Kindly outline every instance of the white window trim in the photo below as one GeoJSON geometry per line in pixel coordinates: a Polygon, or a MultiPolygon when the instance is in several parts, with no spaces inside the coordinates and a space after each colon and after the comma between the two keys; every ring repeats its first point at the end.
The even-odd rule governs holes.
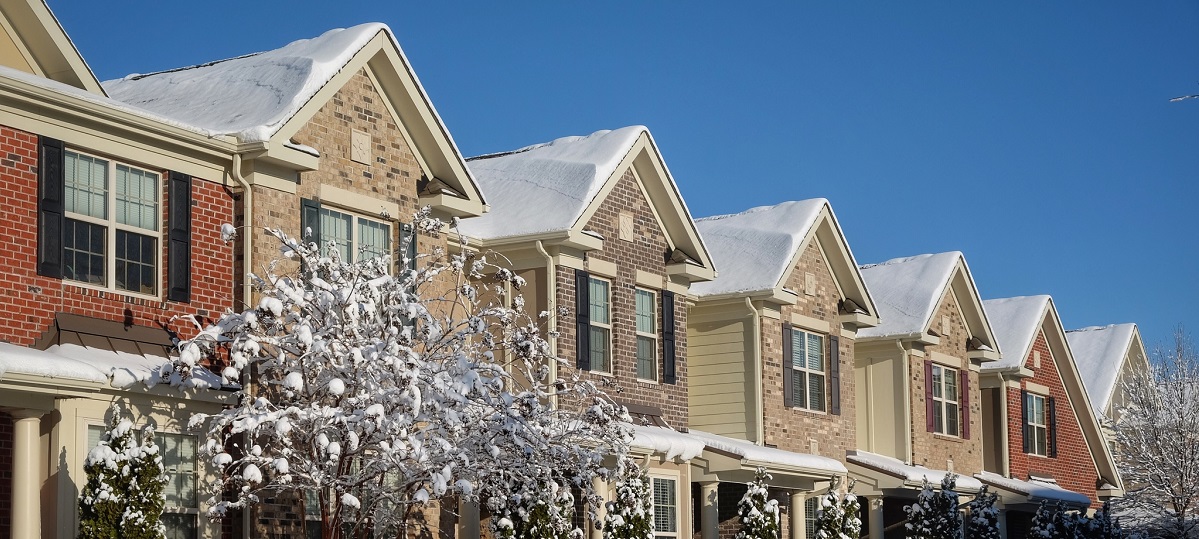
{"type": "MultiPolygon", "coordinates": [[[[195,526],[197,537],[204,534],[204,522],[200,517],[201,513],[200,509],[202,485],[202,467],[199,453],[201,449],[198,436],[183,432],[177,432],[157,431],[155,435],[155,444],[162,448],[162,435],[169,435],[189,437],[196,441],[194,457],[193,483],[196,495],[195,500],[196,505],[192,507],[171,506],[164,503],[163,514],[179,514],[192,515],[196,517],[195,526]]],[[[82,422],[81,442],[85,449],[82,453],[79,461],[80,471],[80,477],[86,478],[85,464],[87,456],[93,447],[88,447],[89,430],[93,427],[97,427],[107,432],[109,425],[104,418],[87,417],[82,422]]],[[[136,428],[135,436],[140,436],[141,428],[136,428]]],[[[164,462],[164,471],[167,467],[164,462]]]]}
{"type": "Polygon", "coordinates": [[[656,529],[656,522],[652,523],[654,527],[653,535],[656,537],[672,537],[677,538],[682,536],[683,530],[683,514],[684,500],[682,496],[682,487],[681,474],[671,472],[664,470],[650,470],[649,474],[651,495],[651,505],[655,510],[655,517],[657,513],[657,504],[653,497],[653,479],[659,479],[673,481],[675,488],[675,532],[661,532],[656,529]]]}
{"type": "MultiPolygon", "coordinates": [[[[359,231],[359,221],[363,220],[388,226],[387,243],[387,255],[390,261],[394,262],[397,248],[395,237],[398,222],[379,216],[370,216],[362,211],[335,204],[328,204],[321,201],[321,211],[327,211],[351,217],[350,224],[349,252],[353,261],[357,261],[361,242],[359,231]]],[[[322,244],[332,239],[322,228],[321,233],[322,244]]],[[[321,217],[318,211],[318,219],[321,217]]],[[[395,264],[389,264],[389,268],[395,264]]]]}
{"type": "MultiPolygon", "coordinates": [[[[605,349],[607,353],[606,362],[607,364],[605,369],[590,369],[589,372],[597,374],[606,374],[611,375],[613,372],[614,355],[612,347],[613,337],[613,330],[612,323],[613,315],[612,304],[613,284],[612,280],[594,275],[589,275],[589,279],[588,286],[591,287],[591,281],[600,281],[606,283],[607,287],[607,296],[604,300],[606,304],[606,311],[608,314],[608,323],[603,323],[599,322],[589,315],[588,318],[589,326],[593,326],[606,329],[607,331],[607,340],[605,349]]],[[[594,344],[591,340],[590,328],[588,332],[589,348],[589,355],[594,349],[594,344]]],[[[589,289],[588,294],[589,302],[593,303],[595,298],[592,295],[589,289]]],[[[592,358],[588,357],[589,367],[592,358]]],[[[588,309],[592,308],[589,303],[588,309]]]]}
{"type": "MultiPolygon", "coordinates": [[[[162,299],[164,288],[163,244],[164,240],[163,214],[165,207],[163,197],[163,174],[152,169],[73,148],[66,148],[65,151],[107,162],[106,195],[105,199],[107,220],[67,211],[64,203],[63,218],[105,227],[105,281],[104,285],[74,280],[64,276],[63,281],[82,288],[114,293],[132,297],[157,300],[162,299]],[[115,182],[117,165],[121,165],[157,176],[158,209],[155,222],[156,230],[152,231],[131,225],[119,224],[116,215],[116,187],[115,182]],[[116,233],[117,229],[155,238],[155,294],[149,294],[116,288],[116,233]]],[[[67,180],[65,168],[63,173],[64,191],[67,180]]],[[[63,244],[64,255],[66,248],[63,244]]]]}
{"type": "Polygon", "coordinates": [[[1026,392],[1030,399],[1028,414],[1028,423],[1030,436],[1029,445],[1030,451],[1026,454],[1044,457],[1049,457],[1049,452],[1048,397],[1034,392],[1026,392]],[[1045,422],[1042,424],[1036,423],[1035,404],[1038,399],[1042,402],[1042,408],[1045,422]],[[1044,448],[1038,448],[1036,433],[1038,429],[1044,431],[1044,448]],[[1042,449],[1042,452],[1038,452],[1038,449],[1042,449]]]}
{"type": "Polygon", "coordinates": [[[794,394],[795,373],[803,373],[805,403],[794,403],[793,407],[817,414],[828,414],[828,407],[829,392],[827,388],[829,373],[828,374],[829,363],[827,350],[828,342],[828,336],[820,333],[792,327],[792,357],[787,359],[791,364],[793,372],[792,382],[793,388],[786,388],[794,394]],[[821,339],[821,357],[822,367],[820,371],[808,368],[807,347],[808,336],[815,336],[821,339]],[[818,409],[811,407],[812,397],[810,393],[809,377],[814,374],[823,377],[822,385],[823,391],[822,408],[818,409]],[[803,334],[803,367],[795,367],[794,358],[796,353],[794,342],[796,333],[803,334]]]}
{"type": "Polygon", "coordinates": [[[958,382],[960,375],[960,370],[947,366],[934,363],[932,367],[933,371],[933,379],[928,381],[931,385],[936,382],[936,369],[941,369],[941,388],[934,387],[932,395],[934,407],[941,411],[942,423],[939,425],[934,422],[934,433],[945,436],[960,437],[962,430],[961,410],[960,401],[961,388],[958,382]],[[958,411],[955,415],[957,419],[957,432],[951,433],[947,432],[948,404],[957,405],[958,411]],[[945,397],[950,371],[954,380],[954,386],[959,398],[951,400],[945,397]],[[936,397],[936,389],[940,389],[941,397],[936,397]]]}
{"type": "MultiPolygon", "coordinates": [[[[641,378],[635,370],[635,374],[638,381],[658,383],[658,370],[659,356],[658,352],[659,342],[658,336],[659,330],[658,318],[659,314],[658,302],[659,297],[657,292],[645,288],[637,287],[634,292],[634,320],[635,339],[646,338],[652,341],[651,351],[653,355],[651,359],[653,378],[641,378]],[[650,297],[650,319],[653,325],[652,332],[642,332],[637,326],[636,321],[640,314],[636,312],[637,306],[637,297],[638,293],[648,293],[650,297]]],[[[637,347],[634,352],[635,358],[638,363],[641,358],[636,356],[641,347],[637,347]]]]}

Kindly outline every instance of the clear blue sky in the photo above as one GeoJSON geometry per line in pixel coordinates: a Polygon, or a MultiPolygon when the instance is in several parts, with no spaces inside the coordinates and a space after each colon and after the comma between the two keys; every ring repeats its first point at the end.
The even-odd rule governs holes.
{"type": "Polygon", "coordinates": [[[48,0],[67,31],[100,79],[171,68],[270,49],[338,27],[379,20],[390,25],[463,153],[473,155],[631,124],[648,125],[696,218],[813,196],[830,199],[860,263],[949,249],[964,251],[984,298],[1046,293],[1054,296],[1066,327],[1137,321],[1149,345],[1166,340],[1177,323],[1199,335],[1199,185],[1199,99],[1169,103],[1171,96],[1199,93],[1199,3],[1188,1],[1132,2],[885,2],[757,3],[405,2],[228,1],[197,2],[48,0]]]}

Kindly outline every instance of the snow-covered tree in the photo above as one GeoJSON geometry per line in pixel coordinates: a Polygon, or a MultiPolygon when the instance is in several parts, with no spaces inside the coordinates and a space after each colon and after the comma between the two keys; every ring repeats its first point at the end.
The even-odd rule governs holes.
{"type": "Polygon", "coordinates": [[[948,473],[942,479],[939,490],[935,490],[931,483],[925,478],[922,490],[914,504],[903,508],[908,517],[906,525],[906,537],[913,539],[959,539],[963,523],[962,516],[958,509],[958,495],[956,491],[956,474],[948,473]]]}
{"type": "Polygon", "coordinates": [[[968,513],[966,520],[966,539],[1000,539],[999,523],[998,521],[999,513],[995,505],[998,495],[989,491],[988,486],[984,485],[974,499],[967,503],[968,513]]]}
{"type": "Polygon", "coordinates": [[[505,533],[510,529],[513,537],[521,539],[569,539],[583,534],[573,526],[574,499],[569,487],[551,482],[541,485],[541,490],[552,495],[533,498],[525,497],[515,503],[509,504],[509,511],[505,518],[512,524],[506,524],[495,530],[505,533]]]}
{"type": "Polygon", "coordinates": [[[818,512],[816,516],[815,529],[817,539],[858,539],[861,532],[860,507],[857,498],[852,492],[852,483],[848,493],[842,494],[839,490],[839,481],[834,480],[826,493],[818,498],[818,512]]]}
{"type": "Polygon", "coordinates": [[[780,539],[780,514],[777,500],[770,499],[767,482],[772,476],[760,466],[756,472],[754,481],[749,484],[746,492],[738,503],[738,520],[740,527],[735,539],[780,539]]]}
{"type": "MultiPolygon", "coordinates": [[[[545,503],[557,508],[572,486],[582,493],[592,516],[599,513],[593,478],[611,479],[604,457],[624,458],[632,436],[627,413],[593,384],[574,375],[551,380],[552,365],[568,363],[551,355],[547,342],[539,335],[538,320],[524,316],[522,299],[504,295],[508,287],[519,289],[524,280],[479,254],[426,253],[418,270],[392,273],[393,263],[385,256],[347,263],[333,250],[293,239],[277,230],[269,230],[289,260],[276,262],[251,279],[261,299],[255,309],[227,313],[195,338],[181,343],[179,357],[163,368],[163,377],[183,389],[206,388],[204,364],[227,364],[220,371],[223,385],[241,383],[243,371],[253,374],[235,404],[218,414],[193,416],[192,426],[206,428],[207,441],[202,450],[221,473],[220,479],[209,486],[211,516],[258,502],[262,493],[284,491],[316,495],[325,539],[399,531],[427,501],[448,497],[477,501],[493,516],[493,526],[545,503]]],[[[423,234],[442,234],[443,224],[424,211],[416,216],[415,226],[423,234]]],[[[549,509],[549,517],[570,519],[549,509]]]]}
{"type": "Polygon", "coordinates": [[[1118,522],[1112,519],[1111,506],[1110,502],[1105,501],[1100,509],[1090,518],[1083,517],[1080,536],[1084,539],[1125,539],[1126,535],[1121,528],[1118,522]]]}
{"type": "Polygon", "coordinates": [[[1145,531],[1152,536],[1170,539],[1187,539],[1199,537],[1199,357],[1191,340],[1181,329],[1176,332],[1173,348],[1157,349],[1150,371],[1133,374],[1122,383],[1124,405],[1119,408],[1119,419],[1114,425],[1117,444],[1117,460],[1125,489],[1125,496],[1116,503],[1115,511],[1128,527],[1145,531]]]}
{"type": "Polygon", "coordinates": [[[604,539],[653,539],[654,535],[653,516],[654,518],[651,484],[647,471],[641,468],[633,460],[626,460],[623,464],[616,486],[614,500],[606,503],[606,513],[603,528],[604,539]]]}
{"type": "Polygon", "coordinates": [[[80,539],[114,539],[118,538],[155,539],[164,537],[165,528],[159,521],[165,505],[164,488],[167,481],[159,449],[154,440],[154,429],[148,426],[144,428],[139,440],[131,420],[123,416],[119,405],[114,405],[110,412],[109,427],[96,447],[91,450],[85,460],[86,484],[79,500],[80,517],[79,534],[80,539]]]}
{"type": "Polygon", "coordinates": [[[1088,526],[1086,516],[1074,511],[1068,511],[1064,505],[1059,501],[1052,504],[1046,501],[1042,501],[1034,515],[1029,537],[1051,539],[1081,539],[1088,526]]]}

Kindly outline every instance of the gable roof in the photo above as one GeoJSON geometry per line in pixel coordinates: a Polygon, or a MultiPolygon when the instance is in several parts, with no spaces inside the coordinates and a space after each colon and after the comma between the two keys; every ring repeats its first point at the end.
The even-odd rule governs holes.
{"type": "Polygon", "coordinates": [[[461,231],[468,236],[482,240],[520,241],[552,234],[579,230],[601,201],[606,189],[610,189],[630,167],[634,167],[671,247],[680,250],[705,270],[709,279],[715,275],[711,259],[677,187],[648,129],[643,126],[631,126],[618,129],[598,131],[586,136],[565,137],[511,151],[468,158],[469,167],[482,188],[488,193],[491,209],[490,213],[460,222],[461,231]]]}
{"type": "Polygon", "coordinates": [[[333,29],[315,38],[298,40],[278,49],[149,74],[135,74],[102,83],[114,99],[208,132],[211,136],[232,135],[244,144],[262,143],[283,144],[360,69],[367,67],[378,80],[379,90],[409,141],[420,165],[429,176],[445,183],[454,193],[470,203],[463,207],[464,215],[486,212],[483,198],[462,157],[389,28],[381,23],[368,23],[345,29],[333,29]]]}
{"type": "Polygon", "coordinates": [[[911,337],[926,334],[930,328],[935,311],[945,295],[951,291],[958,297],[970,335],[979,338],[984,345],[995,350],[999,349],[963,254],[957,251],[921,255],[893,259],[880,263],[861,266],[861,274],[878,308],[879,326],[859,330],[858,339],[911,337]]]}
{"type": "Polygon", "coordinates": [[[983,370],[997,370],[1023,367],[1048,311],[1052,307],[1050,295],[1038,295],[1008,298],[984,300],[983,305],[1001,349],[1004,353],[1001,359],[983,366],[983,370]]]}
{"type": "Polygon", "coordinates": [[[44,0],[7,0],[0,3],[0,38],[6,36],[12,41],[12,53],[21,57],[20,66],[15,65],[9,66],[42,77],[68,85],[101,96],[105,95],[99,82],[44,0]]]}
{"type": "Polygon", "coordinates": [[[1135,349],[1139,349],[1141,359],[1145,358],[1137,326],[1131,323],[1095,326],[1067,331],[1066,336],[1072,349],[1092,405],[1097,412],[1104,413],[1111,401],[1119,374],[1123,369],[1129,355],[1135,349]]]}
{"type": "Polygon", "coordinates": [[[831,251],[828,262],[845,296],[851,298],[871,314],[878,314],[857,268],[857,264],[828,201],[822,198],[784,202],[776,205],[756,207],[736,214],[714,216],[697,219],[696,224],[721,274],[712,281],[693,284],[691,291],[701,298],[730,294],[747,295],[762,292],[773,292],[786,283],[796,264],[796,259],[809,241],[818,237],[822,246],[831,251]]]}

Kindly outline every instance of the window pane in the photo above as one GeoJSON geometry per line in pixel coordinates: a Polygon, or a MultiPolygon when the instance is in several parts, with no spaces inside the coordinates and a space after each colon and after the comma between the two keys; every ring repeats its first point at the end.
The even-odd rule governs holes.
{"type": "Polygon", "coordinates": [[[806,368],[806,358],[805,354],[806,348],[806,333],[796,330],[791,331],[792,339],[791,347],[792,351],[792,364],[793,368],[806,368]]]}
{"type": "Polygon", "coordinates": [[[643,336],[637,336],[637,377],[643,379],[652,380],[656,380],[657,369],[656,354],[657,343],[655,339],[643,336]]]}
{"type": "Polygon", "coordinates": [[[817,531],[816,527],[818,514],[818,501],[814,494],[806,498],[804,503],[805,511],[804,515],[805,525],[805,539],[815,539],[817,531]]]}
{"type": "Polygon", "coordinates": [[[1043,427],[1034,427],[1034,453],[1041,455],[1047,455],[1047,429],[1043,427]]]}
{"type": "Polygon", "coordinates": [[[677,532],[677,515],[676,482],[671,479],[653,478],[654,514],[654,532],[677,532]]]}
{"type": "Polygon", "coordinates": [[[932,391],[934,398],[940,399],[943,396],[942,389],[943,372],[941,367],[933,365],[932,370],[933,378],[932,385],[933,383],[932,391]]]}
{"type": "Polygon", "coordinates": [[[950,369],[944,369],[945,392],[944,392],[946,400],[956,402],[958,401],[957,386],[958,372],[950,369]]]}
{"type": "Polygon", "coordinates": [[[591,370],[608,371],[610,354],[609,345],[609,329],[595,326],[590,326],[591,370]]]}
{"type": "Polygon", "coordinates": [[[807,334],[807,368],[816,371],[823,371],[824,341],[823,337],[815,334],[807,334]]]}
{"type": "Polygon", "coordinates": [[[322,242],[334,241],[342,261],[351,261],[351,226],[352,216],[327,209],[322,207],[320,211],[320,229],[322,242]]]}
{"type": "Polygon", "coordinates": [[[159,442],[162,447],[163,465],[169,480],[164,489],[164,495],[166,506],[184,508],[197,508],[196,478],[195,469],[196,439],[191,436],[176,434],[158,434],[159,442]]]}
{"type": "Polygon", "coordinates": [[[809,408],[813,410],[825,411],[825,375],[809,374],[808,377],[809,398],[810,398],[809,408]]]}
{"type": "Polygon", "coordinates": [[[1032,396],[1033,408],[1033,423],[1040,425],[1046,425],[1045,416],[1045,400],[1039,396],[1032,396]]]}
{"type": "Polygon", "coordinates": [[[934,404],[934,431],[940,433],[945,433],[944,411],[942,403],[938,402],[934,404]]]}
{"type": "Polygon", "coordinates": [[[102,226],[66,218],[64,225],[64,278],[77,281],[101,285],[105,284],[105,258],[106,228],[102,226]]]}
{"type": "Polygon", "coordinates": [[[792,376],[792,397],[795,406],[804,407],[807,400],[807,381],[806,372],[795,370],[792,376]]]}
{"type": "Polygon", "coordinates": [[[94,157],[69,152],[65,153],[65,211],[72,212],[102,219],[107,219],[108,162],[94,157]]]}
{"type": "Polygon", "coordinates": [[[636,290],[636,331],[644,333],[656,333],[655,314],[655,308],[654,293],[644,290],[636,290]]]}
{"type": "Polygon", "coordinates": [[[157,186],[157,175],[144,171],[130,168],[123,165],[116,165],[116,217],[119,223],[154,231],[158,230],[158,206],[159,194],[157,186]]]}
{"type": "Polygon", "coordinates": [[[197,531],[197,515],[191,514],[178,514],[164,513],[161,517],[161,521],[164,525],[166,529],[165,539],[195,539],[197,531]]]}
{"type": "Polygon", "coordinates": [[[590,317],[591,321],[605,325],[610,323],[609,302],[609,282],[596,279],[590,279],[590,317]]]}
{"type": "Polygon", "coordinates": [[[116,287],[119,289],[148,294],[155,294],[156,239],[148,236],[117,230],[115,250],[116,262],[116,287]]]}
{"type": "Polygon", "coordinates": [[[363,260],[391,254],[391,234],[389,225],[382,223],[359,218],[358,223],[358,236],[361,255],[363,260]]]}
{"type": "Polygon", "coordinates": [[[945,414],[946,424],[946,428],[945,433],[951,435],[958,435],[959,412],[957,404],[947,403],[945,406],[946,410],[945,414]]]}

